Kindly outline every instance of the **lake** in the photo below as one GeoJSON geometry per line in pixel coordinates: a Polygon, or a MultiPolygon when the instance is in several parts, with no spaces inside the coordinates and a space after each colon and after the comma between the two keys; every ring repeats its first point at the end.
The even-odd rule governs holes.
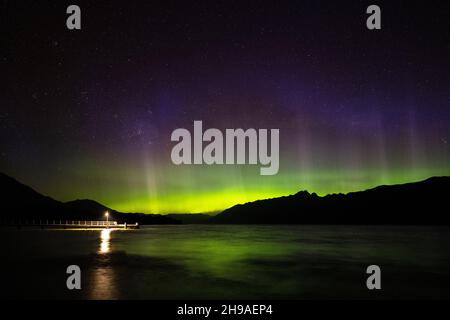
{"type": "Polygon", "coordinates": [[[325,299],[450,298],[450,227],[382,226],[276,226],[254,225],[156,225],[145,226],[139,230],[85,231],[1,228],[1,249],[2,298],[61,299],[325,299]],[[382,290],[368,290],[366,286],[366,267],[373,264],[381,266],[382,290]],[[79,265],[82,273],[82,290],[67,290],[66,285],[66,268],[70,265],[79,265]]]}

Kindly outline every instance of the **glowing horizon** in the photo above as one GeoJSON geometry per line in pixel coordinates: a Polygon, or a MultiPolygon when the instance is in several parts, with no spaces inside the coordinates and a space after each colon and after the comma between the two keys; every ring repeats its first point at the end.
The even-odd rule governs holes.
{"type": "Polygon", "coordinates": [[[121,203],[110,201],[111,208],[121,212],[138,212],[159,214],[182,213],[210,213],[219,212],[235,205],[254,201],[291,195],[303,190],[323,196],[334,193],[346,193],[365,190],[382,185],[402,184],[424,180],[433,176],[450,175],[450,170],[445,174],[428,175],[419,173],[412,179],[407,179],[403,176],[393,177],[356,184],[352,187],[344,188],[345,180],[341,180],[342,186],[315,188],[315,183],[303,184],[304,187],[289,187],[274,188],[270,190],[251,190],[244,192],[239,188],[222,191],[210,192],[203,192],[197,195],[195,192],[177,195],[173,194],[159,198],[153,198],[153,200],[147,200],[146,198],[133,200],[121,203]]]}
{"type": "MultiPolygon", "coordinates": [[[[206,171],[220,169],[212,167],[203,168],[197,167],[195,172],[200,176],[195,176],[191,169],[174,166],[172,175],[165,178],[172,180],[164,184],[155,182],[155,177],[128,173],[128,176],[117,176],[118,181],[123,179],[121,183],[101,184],[101,188],[94,185],[83,188],[79,187],[85,179],[64,189],[53,189],[48,187],[46,191],[32,183],[36,190],[61,201],[69,201],[77,199],[91,199],[120,212],[137,212],[153,214],[188,213],[215,213],[235,205],[253,201],[290,195],[304,190],[322,196],[334,193],[345,193],[365,190],[381,185],[399,184],[420,181],[435,176],[450,175],[450,168],[430,169],[406,169],[381,173],[376,170],[367,170],[360,172],[354,170],[313,172],[308,174],[281,173],[268,179],[256,174],[257,169],[251,166],[231,167],[223,169],[220,176],[216,178],[212,185],[195,186],[194,181],[203,181],[210,178],[206,171]],[[186,178],[185,173],[196,179],[183,180],[191,183],[179,183],[175,192],[166,187],[181,177],[186,178]]],[[[73,178],[73,183],[79,179],[73,178]]],[[[101,181],[100,176],[95,179],[101,181]]],[[[101,172],[96,170],[97,174],[101,172]]]]}

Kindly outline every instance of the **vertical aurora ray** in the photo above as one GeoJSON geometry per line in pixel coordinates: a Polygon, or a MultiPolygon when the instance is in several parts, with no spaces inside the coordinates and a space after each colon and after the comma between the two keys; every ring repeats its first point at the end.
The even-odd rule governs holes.
{"type": "Polygon", "coordinates": [[[154,213],[218,211],[238,203],[291,194],[304,189],[321,195],[361,190],[383,184],[403,183],[450,174],[450,77],[450,51],[445,12],[410,4],[408,8],[394,3],[385,4],[389,30],[370,34],[360,20],[364,12],[356,1],[343,11],[339,4],[327,1],[316,4],[299,2],[282,5],[234,8],[221,4],[201,9],[194,7],[173,8],[170,4],[126,3],[117,8],[112,5],[90,6],[87,30],[76,34],[57,27],[64,4],[26,4],[8,1],[4,35],[5,50],[2,56],[2,85],[0,119],[0,170],[46,194],[62,201],[84,198],[94,199],[119,211],[154,213]],[[193,120],[202,120],[205,128],[280,128],[280,170],[276,176],[259,176],[259,166],[174,166],[170,159],[170,133],[179,127],[192,130],[193,120]],[[428,22],[418,25],[405,21],[397,16],[419,19],[428,22]],[[39,17],[48,17],[44,25],[39,17]]]}

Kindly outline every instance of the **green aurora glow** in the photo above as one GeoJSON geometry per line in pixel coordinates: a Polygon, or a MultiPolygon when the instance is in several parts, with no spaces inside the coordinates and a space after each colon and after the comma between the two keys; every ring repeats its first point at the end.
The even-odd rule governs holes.
{"type": "MultiPolygon", "coordinates": [[[[87,198],[96,200],[116,210],[124,212],[164,213],[194,213],[219,211],[237,204],[256,200],[289,195],[304,189],[322,195],[333,193],[344,193],[363,190],[380,185],[405,183],[422,180],[431,176],[450,175],[450,167],[406,167],[389,169],[371,168],[360,169],[344,168],[301,170],[297,171],[292,168],[280,167],[280,173],[274,176],[259,176],[259,166],[209,166],[205,165],[195,166],[177,166],[170,164],[165,167],[145,167],[135,166],[123,168],[119,166],[113,167],[105,167],[100,164],[91,164],[74,169],[71,165],[70,178],[71,183],[63,188],[48,188],[48,195],[64,201],[87,198]],[[86,177],[89,177],[89,183],[86,187],[86,177]],[[112,177],[111,172],[116,173],[112,177]]],[[[58,186],[57,182],[48,184],[52,186],[58,186]]]]}

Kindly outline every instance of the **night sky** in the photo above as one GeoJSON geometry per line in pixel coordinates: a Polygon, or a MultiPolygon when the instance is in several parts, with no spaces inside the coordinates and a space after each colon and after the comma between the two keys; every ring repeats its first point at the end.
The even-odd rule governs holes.
{"type": "Polygon", "coordinates": [[[85,198],[94,199],[119,211],[155,213],[214,211],[252,200],[290,194],[306,189],[319,194],[360,190],[382,184],[411,182],[438,175],[450,175],[450,7],[447,1],[424,2],[428,7],[409,1],[333,1],[251,2],[244,6],[238,1],[175,2],[174,1],[1,1],[0,170],[45,194],[62,201],[85,198]],[[280,128],[280,170],[276,176],[260,176],[259,165],[222,166],[218,165],[175,166],[171,161],[170,152],[175,143],[170,141],[170,133],[177,128],[193,129],[193,120],[202,120],[204,128],[280,128]],[[66,30],[66,7],[71,4],[80,5],[82,13],[82,31],[66,30]],[[374,3],[380,5],[382,12],[382,30],[366,30],[366,7],[374,3]]]}

